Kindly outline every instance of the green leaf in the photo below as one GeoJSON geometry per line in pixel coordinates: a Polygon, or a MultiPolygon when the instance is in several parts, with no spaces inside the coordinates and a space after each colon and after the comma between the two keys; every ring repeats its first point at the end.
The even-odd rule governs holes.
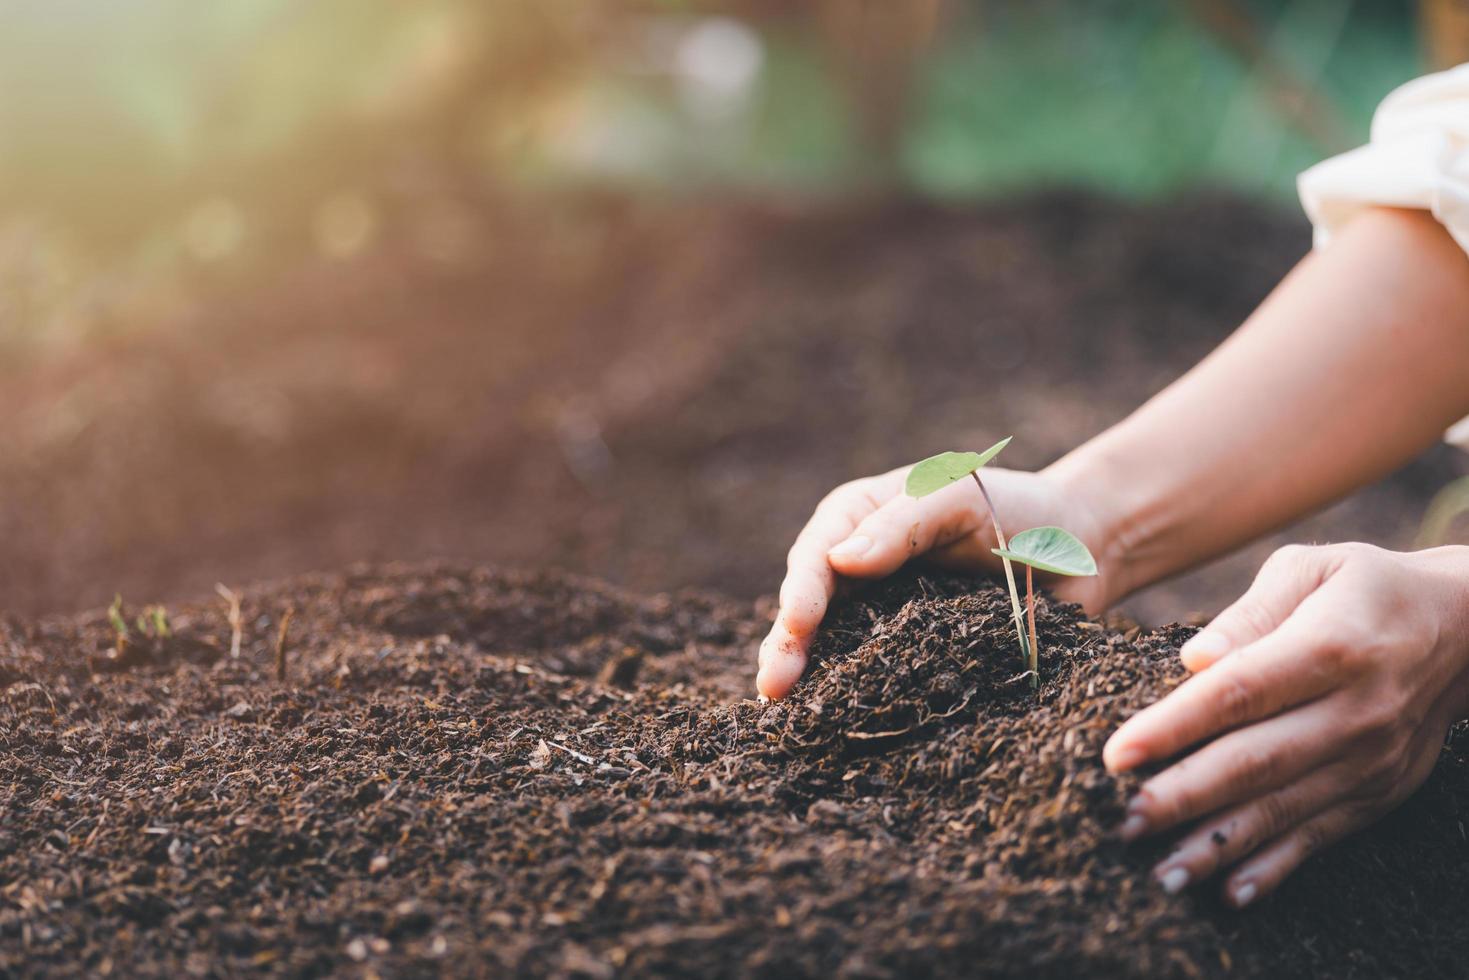
{"type": "Polygon", "coordinates": [[[1007,437],[981,453],[967,452],[944,452],[926,459],[914,465],[907,476],[905,491],[908,495],[916,498],[925,496],[967,476],[985,465],[998,455],[1008,445],[1012,437],[1007,437]]]}
{"type": "Polygon", "coordinates": [[[1046,572],[1069,576],[1091,576],[1097,574],[1097,567],[1093,557],[1085,545],[1068,531],[1056,526],[1042,526],[1018,532],[1010,541],[1008,549],[991,549],[995,554],[1046,572]]]}

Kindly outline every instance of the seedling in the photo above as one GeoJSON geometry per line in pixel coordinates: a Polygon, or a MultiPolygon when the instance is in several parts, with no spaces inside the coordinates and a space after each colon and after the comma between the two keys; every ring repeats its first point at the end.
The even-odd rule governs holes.
{"type": "Polygon", "coordinates": [[[141,634],[159,639],[166,639],[172,636],[171,628],[166,608],[161,605],[152,605],[145,608],[136,620],[137,629],[141,634]]]}
{"type": "Polygon", "coordinates": [[[1012,612],[1023,661],[1031,673],[1033,686],[1038,684],[1038,654],[1034,614],[1033,569],[1071,576],[1089,576],[1097,573],[1095,561],[1083,543],[1061,527],[1047,526],[1024,530],[1007,543],[999,515],[978,471],[997,456],[1012,440],[1008,437],[981,453],[945,452],[921,461],[910,470],[905,487],[907,495],[919,498],[969,476],[975,481],[989,511],[998,546],[991,550],[1001,559],[1012,607],[1012,612]],[[1012,562],[1018,562],[1026,566],[1028,620],[1022,613],[1012,562]]]}
{"type": "MultiPolygon", "coordinates": [[[[138,634],[145,639],[164,640],[172,636],[172,632],[166,608],[161,605],[151,605],[144,608],[133,622],[138,634]]],[[[132,640],[132,632],[127,621],[122,598],[118,593],[106,613],[115,635],[115,650],[120,657],[132,640]]]]}
{"type": "Polygon", "coordinates": [[[109,621],[114,631],[115,637],[114,647],[118,657],[123,654],[130,639],[130,632],[125,618],[123,614],[123,604],[120,594],[116,594],[113,602],[109,607],[107,613],[109,621]]]}
{"type": "Polygon", "coordinates": [[[1038,649],[1036,633],[1033,573],[1035,569],[1065,576],[1086,577],[1098,574],[1094,558],[1084,544],[1069,532],[1057,526],[1042,526],[1018,532],[1007,548],[990,549],[1004,560],[1018,561],[1026,566],[1029,669],[1036,678],[1038,669],[1038,649]]]}

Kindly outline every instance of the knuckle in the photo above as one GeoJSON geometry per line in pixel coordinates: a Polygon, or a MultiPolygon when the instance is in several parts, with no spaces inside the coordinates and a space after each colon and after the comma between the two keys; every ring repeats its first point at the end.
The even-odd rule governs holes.
{"type": "Polygon", "coordinates": [[[1148,810],[1153,816],[1154,820],[1170,825],[1183,821],[1195,814],[1198,796],[1196,791],[1187,780],[1182,780],[1169,787],[1143,791],[1148,800],[1148,810]]]}
{"type": "Polygon", "coordinates": [[[1236,784],[1244,786],[1272,785],[1280,770],[1280,758],[1277,750],[1264,748],[1261,749],[1249,749],[1241,751],[1237,761],[1233,780],[1236,784]]]}
{"type": "Polygon", "coordinates": [[[834,510],[843,510],[853,502],[861,499],[864,494],[866,483],[865,478],[844,483],[829,491],[818,503],[816,509],[819,514],[834,510]]]}
{"type": "Polygon", "coordinates": [[[1359,614],[1349,613],[1334,620],[1313,650],[1312,656],[1316,664],[1334,675],[1347,674],[1358,674],[1371,669],[1379,662],[1383,644],[1378,632],[1369,621],[1359,614]]]}
{"type": "Polygon", "coordinates": [[[1395,751],[1400,721],[1400,714],[1380,706],[1361,709],[1355,714],[1354,726],[1358,735],[1371,743],[1375,747],[1392,746],[1395,751]]]}
{"type": "Polygon", "coordinates": [[[1261,605],[1255,602],[1245,601],[1235,608],[1234,623],[1229,624],[1247,635],[1253,637],[1263,636],[1271,632],[1274,627],[1273,619],[1267,610],[1261,605]]]}
{"type": "Polygon", "coordinates": [[[1322,821],[1313,821],[1302,826],[1298,832],[1297,837],[1302,856],[1309,856],[1318,852],[1329,842],[1328,829],[1322,821]]]}
{"type": "Polygon", "coordinates": [[[1311,652],[1310,657],[1312,664],[1327,677],[1335,677],[1344,674],[1355,674],[1363,667],[1366,659],[1362,644],[1344,627],[1341,632],[1336,635],[1324,638],[1311,652]]]}
{"type": "Polygon", "coordinates": [[[1384,549],[1368,543],[1355,541],[1337,544],[1332,546],[1334,553],[1343,559],[1355,562],[1369,561],[1374,562],[1379,561],[1388,554],[1384,549]]]}
{"type": "Polygon", "coordinates": [[[1260,799],[1258,804],[1260,828],[1254,835],[1256,839],[1262,840],[1272,838],[1282,833],[1294,823],[1295,817],[1294,809],[1286,797],[1280,793],[1271,793],[1260,799]]]}
{"type": "Polygon", "coordinates": [[[1236,724],[1255,716],[1260,704],[1260,692],[1257,684],[1237,674],[1231,674],[1221,678],[1216,696],[1220,712],[1229,724],[1236,724]]]}
{"type": "Polygon", "coordinates": [[[1396,759],[1391,756],[1384,755],[1376,759],[1363,770],[1357,795],[1368,798],[1383,798],[1391,795],[1397,783],[1400,767],[1396,759]]]}
{"type": "Polygon", "coordinates": [[[1295,543],[1291,543],[1280,547],[1267,558],[1265,565],[1275,568],[1293,568],[1306,564],[1315,552],[1315,548],[1295,543]]]}

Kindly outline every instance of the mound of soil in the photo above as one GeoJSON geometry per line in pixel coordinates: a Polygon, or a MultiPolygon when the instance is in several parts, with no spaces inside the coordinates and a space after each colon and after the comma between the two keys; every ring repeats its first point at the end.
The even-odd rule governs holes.
{"type": "Polygon", "coordinates": [[[388,567],[261,588],[246,594],[234,627],[224,602],[177,610],[165,638],[134,626],[121,650],[107,616],[3,624],[0,642],[0,974],[269,975],[617,975],[1305,977],[1461,976],[1469,945],[1460,899],[1469,889],[1462,807],[1469,796],[1466,734],[1456,732],[1429,784],[1389,820],[1315,860],[1277,896],[1239,915],[1206,894],[1165,897],[1146,874],[1163,846],[1126,848],[1113,836],[1129,786],[1101,770],[1099,748],[1121,719],[1177,684],[1180,628],[1118,632],[1058,604],[1040,604],[1043,684],[1035,691],[1020,670],[1002,591],[960,579],[908,575],[854,594],[837,606],[816,646],[812,669],[789,700],[767,705],[743,699],[764,618],[746,604],[695,593],[646,599],[576,578],[443,567],[388,567]],[[285,680],[276,680],[277,643],[286,610],[285,680]]]}

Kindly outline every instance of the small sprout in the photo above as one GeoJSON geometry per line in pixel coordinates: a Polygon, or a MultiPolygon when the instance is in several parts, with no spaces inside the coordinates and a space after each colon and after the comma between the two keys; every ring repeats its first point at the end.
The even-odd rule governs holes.
{"type": "Polygon", "coordinates": [[[974,473],[996,457],[1009,443],[1013,437],[1007,437],[982,453],[966,452],[946,452],[933,456],[914,465],[907,476],[905,491],[909,496],[920,498],[945,487],[974,473]]]}
{"type": "Polygon", "coordinates": [[[910,470],[904,486],[907,494],[916,498],[932,493],[968,476],[973,478],[986,503],[999,547],[991,550],[1001,559],[1011,601],[1012,611],[1023,659],[1031,673],[1033,686],[1038,686],[1038,662],[1034,610],[1033,569],[1071,576],[1089,576],[1098,573],[1095,562],[1085,545],[1064,529],[1047,526],[1023,531],[1007,544],[998,513],[978,473],[981,468],[995,458],[1012,440],[1008,437],[983,452],[945,452],[921,461],[910,470]],[[1027,633],[1026,616],[1022,614],[1012,561],[1024,564],[1027,569],[1029,628],[1027,633]]]}
{"type": "Polygon", "coordinates": [[[1065,576],[1084,577],[1097,575],[1097,568],[1094,558],[1084,544],[1069,532],[1057,526],[1041,526],[1020,532],[1012,538],[1008,549],[992,549],[995,554],[1012,559],[1035,569],[1065,576]]]}
{"type": "Polygon", "coordinates": [[[1065,576],[1087,577],[1096,575],[1098,570],[1095,560],[1085,545],[1071,533],[1057,526],[1042,526],[1019,532],[1010,542],[1009,547],[992,549],[994,553],[1002,558],[1026,565],[1027,603],[1030,668],[1034,673],[1038,668],[1038,648],[1035,624],[1033,570],[1038,569],[1042,571],[1065,576]]]}
{"type": "Polygon", "coordinates": [[[145,608],[135,621],[138,632],[145,636],[149,636],[159,639],[168,639],[172,634],[171,628],[168,618],[166,608],[160,605],[153,605],[145,608]]]}
{"type": "Polygon", "coordinates": [[[120,594],[115,594],[114,602],[108,608],[108,617],[115,634],[115,648],[119,656],[123,653],[130,639],[130,632],[123,613],[123,604],[120,594]]]}
{"type": "MultiPolygon", "coordinates": [[[[924,496],[967,476],[972,477],[988,507],[998,543],[1003,550],[1007,545],[999,516],[977,471],[996,457],[1009,443],[1013,437],[1007,437],[981,453],[942,453],[919,462],[910,471],[905,484],[906,493],[916,498],[924,496]]],[[[1011,600],[1012,612],[1022,654],[1022,661],[1028,664],[1034,661],[1029,648],[1012,565],[1009,559],[1002,556],[1001,560],[1011,600]]],[[[1033,676],[1033,686],[1039,682],[1033,676]]]]}

